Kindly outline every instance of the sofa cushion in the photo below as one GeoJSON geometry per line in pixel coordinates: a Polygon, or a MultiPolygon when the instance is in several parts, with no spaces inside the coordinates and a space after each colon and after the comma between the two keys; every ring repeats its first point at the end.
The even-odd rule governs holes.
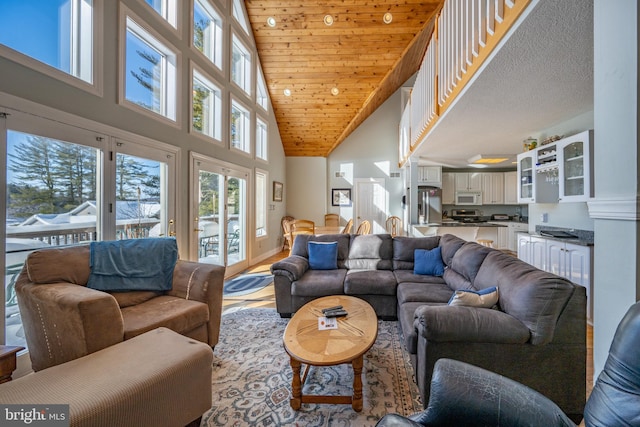
{"type": "Polygon", "coordinates": [[[450,266],[453,258],[455,254],[467,241],[458,237],[450,234],[446,234],[440,237],[439,245],[441,248],[441,253],[443,261],[445,265],[450,266]]]}
{"type": "Polygon", "coordinates": [[[417,309],[425,305],[443,305],[447,303],[434,303],[412,302],[408,302],[401,306],[398,311],[398,318],[402,332],[405,347],[408,353],[413,354],[417,354],[418,333],[415,324],[414,314],[417,309]]]}
{"type": "Polygon", "coordinates": [[[301,279],[296,281],[291,284],[291,294],[295,296],[320,296],[344,294],[344,287],[343,285],[347,269],[337,269],[335,270],[308,270],[301,279]]]}
{"type": "Polygon", "coordinates": [[[151,291],[133,291],[129,292],[109,292],[116,300],[120,308],[123,308],[139,304],[161,295],[163,294],[157,292],[151,291]]]}
{"type": "Polygon", "coordinates": [[[89,246],[85,245],[68,247],[60,248],[45,249],[32,252],[28,257],[25,265],[29,278],[32,282],[37,284],[65,282],[86,286],[90,275],[89,256],[89,246]]]}
{"type": "Polygon", "coordinates": [[[442,280],[440,283],[436,282],[426,283],[416,283],[406,282],[398,284],[396,292],[397,296],[398,304],[403,306],[406,302],[439,303],[447,304],[452,295],[452,291],[442,280]]]}
{"type": "Polygon", "coordinates": [[[480,245],[474,242],[466,242],[456,251],[451,261],[450,268],[453,272],[446,271],[444,277],[446,283],[450,286],[452,290],[471,289],[473,288],[478,289],[473,282],[479,269],[488,253],[494,249],[480,245]]]}
{"type": "Polygon", "coordinates": [[[497,304],[499,295],[497,287],[490,287],[479,291],[469,290],[461,290],[455,291],[448,303],[451,306],[466,306],[484,308],[490,308],[497,304]]]}
{"type": "Polygon", "coordinates": [[[344,281],[344,293],[348,295],[396,295],[396,289],[397,283],[392,271],[384,270],[349,270],[344,281]]]}
{"type": "Polygon", "coordinates": [[[391,270],[392,266],[393,246],[393,242],[392,237],[388,234],[372,234],[368,235],[352,235],[351,238],[348,257],[345,261],[345,265],[347,269],[370,270],[391,270]]]}
{"type": "Polygon", "coordinates": [[[414,255],[414,274],[424,275],[441,276],[444,274],[444,264],[442,260],[440,246],[430,250],[416,249],[414,255]]]}
{"type": "Polygon", "coordinates": [[[483,288],[496,285],[500,290],[499,306],[501,310],[516,318],[529,328],[531,332],[531,343],[535,345],[547,344],[553,340],[554,332],[558,319],[573,292],[576,285],[565,279],[537,268],[514,257],[492,249],[479,270],[475,279],[474,286],[483,288]]]}
{"type": "Polygon", "coordinates": [[[301,234],[296,236],[291,253],[291,255],[295,255],[303,257],[307,259],[309,258],[308,247],[308,242],[312,241],[321,242],[338,242],[338,249],[337,260],[338,268],[345,268],[344,260],[348,258],[350,239],[350,235],[346,234],[313,235],[301,234]]]}
{"type": "Polygon", "coordinates": [[[181,298],[163,295],[140,304],[121,309],[124,323],[124,339],[126,340],[156,328],[161,327],[165,327],[184,335],[188,332],[198,327],[207,323],[209,319],[209,313],[208,306],[204,303],[196,301],[186,300],[181,298]]]}
{"type": "Polygon", "coordinates": [[[309,264],[309,268],[316,270],[330,270],[337,269],[337,242],[317,242],[312,241],[308,242],[309,264]]]}
{"type": "Polygon", "coordinates": [[[416,249],[424,249],[429,250],[438,246],[440,240],[440,236],[424,237],[415,237],[397,236],[393,238],[393,270],[414,270],[414,254],[416,249]]]}

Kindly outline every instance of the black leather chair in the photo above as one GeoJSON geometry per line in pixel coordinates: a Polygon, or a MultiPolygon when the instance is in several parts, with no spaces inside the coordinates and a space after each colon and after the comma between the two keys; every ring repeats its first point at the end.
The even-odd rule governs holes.
{"type": "MultiPolygon", "coordinates": [[[[449,359],[440,359],[436,363],[431,383],[431,392],[428,406],[425,411],[406,418],[396,414],[386,415],[377,423],[377,427],[408,426],[543,426],[576,426],[556,404],[539,393],[519,383],[472,365],[449,359]]],[[[604,369],[600,374],[585,407],[584,418],[585,426],[640,426],[640,301],[630,308],[617,328],[604,369]]]]}

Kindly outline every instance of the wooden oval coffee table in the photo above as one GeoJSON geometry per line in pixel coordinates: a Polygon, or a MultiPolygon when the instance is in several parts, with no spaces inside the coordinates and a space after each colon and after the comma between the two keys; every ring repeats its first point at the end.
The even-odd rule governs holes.
{"type": "Polygon", "coordinates": [[[362,383],[363,356],[373,345],[377,336],[378,325],[376,313],[368,303],[359,298],[341,295],[318,298],[308,303],[298,310],[288,323],[284,333],[284,347],[290,357],[290,361],[293,372],[291,407],[296,410],[300,408],[302,403],[322,403],[351,404],[355,411],[361,411],[363,406],[362,383]],[[310,366],[327,366],[350,363],[354,370],[353,389],[353,396],[317,395],[302,395],[302,389],[310,366]],[[318,318],[323,316],[322,309],[342,304],[348,316],[337,318],[338,329],[318,330],[318,318]],[[307,364],[302,379],[300,375],[302,363],[307,364]]]}

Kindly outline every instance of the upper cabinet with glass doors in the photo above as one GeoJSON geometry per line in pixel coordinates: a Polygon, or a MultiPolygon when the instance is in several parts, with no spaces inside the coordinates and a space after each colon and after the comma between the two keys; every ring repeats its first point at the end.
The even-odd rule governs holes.
{"type": "Polygon", "coordinates": [[[593,197],[593,177],[592,173],[593,167],[593,160],[592,156],[593,148],[593,130],[589,130],[560,140],[557,144],[559,155],[559,202],[573,202],[586,201],[593,197]]]}
{"type": "Polygon", "coordinates": [[[530,203],[535,202],[535,194],[534,190],[535,186],[533,164],[534,166],[534,152],[532,151],[531,151],[518,155],[517,171],[518,175],[518,186],[517,197],[519,203],[530,203]]]}

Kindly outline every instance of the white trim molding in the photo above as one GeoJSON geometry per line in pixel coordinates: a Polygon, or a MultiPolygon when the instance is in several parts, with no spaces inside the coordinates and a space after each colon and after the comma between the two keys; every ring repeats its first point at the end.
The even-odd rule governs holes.
{"type": "Polygon", "coordinates": [[[597,198],[587,202],[590,217],[594,219],[604,219],[621,220],[636,221],[640,220],[640,195],[635,195],[635,197],[607,197],[597,198]]]}

